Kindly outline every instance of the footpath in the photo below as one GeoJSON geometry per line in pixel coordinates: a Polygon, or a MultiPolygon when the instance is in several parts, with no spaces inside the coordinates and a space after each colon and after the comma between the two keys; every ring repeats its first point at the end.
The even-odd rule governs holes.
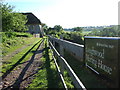
{"type": "MultiPolygon", "coordinates": [[[[14,68],[10,73],[2,78],[2,83],[1,81],[0,89],[4,89],[17,88],[24,88],[28,87],[30,83],[31,83],[34,78],[34,75],[38,72],[40,68],[38,68],[42,65],[42,61],[39,59],[42,57],[42,53],[44,49],[43,44],[44,44],[44,40],[41,42],[40,43],[37,49],[35,49],[37,50],[32,53],[34,53],[30,58],[30,59],[25,62],[19,64],[15,67],[14,68]]],[[[13,54],[15,54],[19,52],[25,48],[24,46],[23,48],[16,51],[11,55],[9,56],[13,56],[13,54]]],[[[4,58],[5,60],[8,56],[4,58]]]]}

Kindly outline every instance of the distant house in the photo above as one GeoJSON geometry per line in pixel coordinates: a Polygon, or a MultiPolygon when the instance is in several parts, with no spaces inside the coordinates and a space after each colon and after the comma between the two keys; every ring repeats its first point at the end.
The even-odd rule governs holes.
{"type": "Polygon", "coordinates": [[[28,32],[35,36],[36,37],[42,37],[43,36],[43,32],[41,24],[41,21],[32,13],[23,13],[21,14],[26,15],[28,20],[26,24],[27,25],[29,30],[26,32],[28,32]]]}

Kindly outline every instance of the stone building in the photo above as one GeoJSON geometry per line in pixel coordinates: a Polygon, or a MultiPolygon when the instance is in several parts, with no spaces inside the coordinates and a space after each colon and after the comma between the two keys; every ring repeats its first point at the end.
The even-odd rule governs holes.
{"type": "Polygon", "coordinates": [[[31,33],[33,36],[38,37],[42,37],[43,36],[43,32],[41,24],[41,21],[32,13],[23,13],[21,14],[26,15],[28,20],[26,24],[28,27],[28,31],[27,32],[31,33]]]}

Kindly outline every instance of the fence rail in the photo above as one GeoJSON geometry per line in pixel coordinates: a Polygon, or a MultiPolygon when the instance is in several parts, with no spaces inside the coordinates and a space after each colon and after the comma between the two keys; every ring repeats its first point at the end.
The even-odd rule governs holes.
{"type": "Polygon", "coordinates": [[[67,70],[68,73],[71,78],[72,81],[76,88],[78,88],[82,90],[86,90],[85,86],[84,86],[80,80],[74,72],[67,62],[58,52],[50,41],[49,40],[49,45],[53,52],[54,57],[53,55],[53,57],[57,68],[58,68],[59,74],[63,82],[64,87],[67,88],[66,84],[65,84],[63,76],[64,76],[62,72],[64,72],[64,70],[67,70]],[[58,64],[57,63],[56,59],[54,58],[57,57],[60,63],[58,64]],[[58,65],[60,65],[60,69],[61,68],[60,70],[58,65]]]}

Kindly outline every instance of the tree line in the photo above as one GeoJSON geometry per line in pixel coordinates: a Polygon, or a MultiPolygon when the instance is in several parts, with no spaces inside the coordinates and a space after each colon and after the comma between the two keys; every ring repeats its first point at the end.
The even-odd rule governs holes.
{"type": "Polygon", "coordinates": [[[90,36],[95,36],[108,37],[120,37],[120,26],[118,25],[113,25],[115,26],[103,28],[102,30],[96,29],[92,30],[92,32],[87,35],[90,36]]]}
{"type": "Polygon", "coordinates": [[[86,34],[83,33],[84,31],[83,27],[77,27],[71,28],[74,30],[69,32],[63,30],[62,26],[58,25],[55,25],[53,28],[49,27],[45,24],[44,23],[43,28],[44,30],[47,35],[50,35],[57,38],[61,38],[62,36],[62,39],[66,40],[80,44],[84,44],[84,36],[93,36],[108,37],[120,37],[120,26],[118,25],[114,25],[111,27],[106,27],[102,29],[100,29],[96,28],[92,29],[90,33],[86,33],[86,34]]]}
{"type": "Polygon", "coordinates": [[[62,26],[58,25],[55,25],[53,28],[49,27],[45,24],[42,25],[42,26],[44,30],[46,35],[50,35],[59,39],[62,38],[62,39],[70,41],[75,43],[84,44],[83,40],[82,29],[81,27],[74,27],[73,30],[75,32],[65,32],[62,26]]]}

